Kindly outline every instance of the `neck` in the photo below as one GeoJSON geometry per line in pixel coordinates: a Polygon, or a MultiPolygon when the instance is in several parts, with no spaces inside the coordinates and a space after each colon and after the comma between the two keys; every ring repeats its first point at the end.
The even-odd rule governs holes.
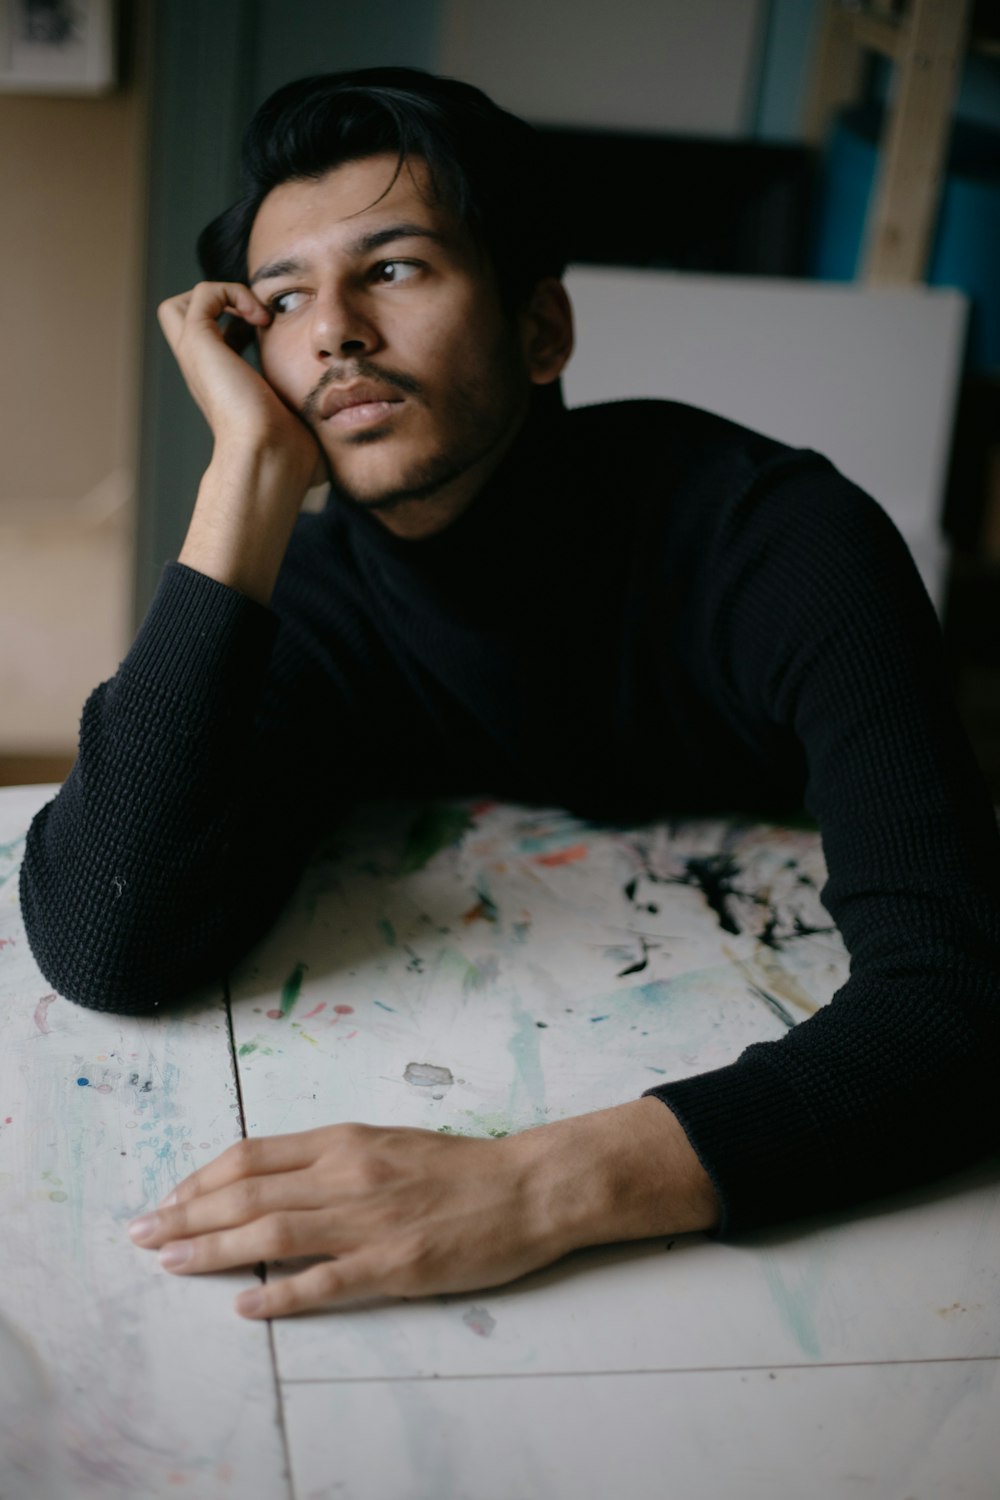
{"type": "Polygon", "coordinates": [[[374,510],[374,514],[384,527],[398,537],[409,540],[416,540],[432,536],[447,529],[465,512],[498,468],[524,426],[531,406],[530,393],[516,409],[511,418],[489,450],[454,479],[433,494],[416,499],[402,500],[390,507],[374,510]]]}

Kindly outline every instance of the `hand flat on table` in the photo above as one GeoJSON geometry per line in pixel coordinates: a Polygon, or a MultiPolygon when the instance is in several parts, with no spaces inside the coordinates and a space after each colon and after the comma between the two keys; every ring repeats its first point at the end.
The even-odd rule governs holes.
{"type": "Polygon", "coordinates": [[[718,1215],[714,1192],[673,1114],[656,1098],[644,1098],[606,1110],[534,1128],[499,1140],[485,1140],[419,1129],[350,1123],[238,1142],[182,1182],[154,1214],[134,1221],[128,1232],[142,1248],[157,1249],[164,1268],[184,1274],[212,1272],[271,1260],[321,1256],[335,1257],[237,1298],[236,1309],[245,1316],[271,1318],[375,1295],[410,1297],[480,1289],[511,1281],[581,1246],[709,1227],[718,1215]]]}

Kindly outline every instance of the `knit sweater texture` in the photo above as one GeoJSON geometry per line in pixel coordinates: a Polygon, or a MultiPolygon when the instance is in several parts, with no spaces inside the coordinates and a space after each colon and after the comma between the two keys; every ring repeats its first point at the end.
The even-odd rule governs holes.
{"type": "Polygon", "coordinates": [[[971,1163],[1000,1144],[993,1090],[1000,1053],[1000,843],[989,797],[952,704],[937,622],[905,546],[880,507],[824,460],[676,402],[632,401],[569,411],[540,398],[500,467],[463,516],[434,537],[406,541],[339,497],[298,520],[270,610],[181,564],[170,564],[127,659],[87,700],[73,773],[31,825],[20,887],[31,950],[48,982],[68,999],[100,1010],[145,1014],[222,975],[265,931],[289,895],[319,837],[363,797],[476,793],[563,807],[592,819],[634,820],[698,812],[806,810],[819,821],[829,876],[821,895],[851,954],[850,978],[829,1004],[778,1040],[753,1044],[729,1067],[648,1089],[677,1115],[721,1198],[723,1235],[864,1199],[971,1163]]]}

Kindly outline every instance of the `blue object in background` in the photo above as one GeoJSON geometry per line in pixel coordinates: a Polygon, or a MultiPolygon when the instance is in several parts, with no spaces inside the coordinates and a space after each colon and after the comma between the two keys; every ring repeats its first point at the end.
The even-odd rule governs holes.
{"type": "MultiPolygon", "coordinates": [[[[929,284],[960,288],[972,299],[967,356],[968,368],[980,371],[1000,371],[1000,130],[960,119],[955,125],[926,280],[929,284]]],[[[865,106],[844,112],[834,125],[824,158],[811,272],[819,280],[853,280],[857,271],[878,153],[882,116],[879,106],[865,106]]]]}

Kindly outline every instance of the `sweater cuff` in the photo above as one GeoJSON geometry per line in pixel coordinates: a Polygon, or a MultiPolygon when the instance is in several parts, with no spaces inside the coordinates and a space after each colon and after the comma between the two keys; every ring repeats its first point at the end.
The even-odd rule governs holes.
{"type": "Polygon", "coordinates": [[[261,680],[279,627],[273,611],[233,589],[181,563],[167,563],[149,610],[121,667],[122,676],[162,696],[175,697],[183,717],[198,720],[208,704],[218,709],[231,700],[238,702],[261,680]]]}
{"type": "Polygon", "coordinates": [[[656,1096],[674,1113],[714,1187],[720,1203],[720,1220],[711,1235],[721,1239],[832,1206],[839,1195],[827,1169],[826,1155],[801,1100],[787,1080],[751,1048],[739,1060],[725,1067],[692,1077],[649,1087],[642,1096],[656,1096]]]}

